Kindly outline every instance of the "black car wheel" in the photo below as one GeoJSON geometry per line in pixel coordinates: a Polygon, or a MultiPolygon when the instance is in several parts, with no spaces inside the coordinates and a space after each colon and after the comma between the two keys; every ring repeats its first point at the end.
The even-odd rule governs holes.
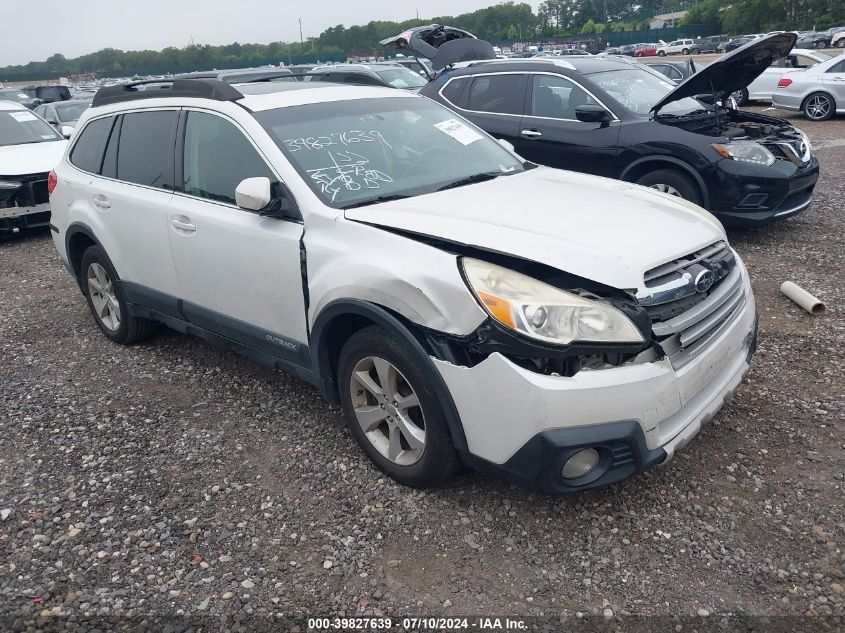
{"type": "Polygon", "coordinates": [[[737,106],[744,106],[748,104],[749,100],[749,94],[747,89],[744,88],[735,92],[731,95],[737,103],[737,106]]]}
{"type": "Polygon", "coordinates": [[[693,55],[697,55],[700,54],[700,50],[697,48],[693,48],[691,52],[693,55]]]}
{"type": "Polygon", "coordinates": [[[838,48],[845,48],[845,38],[842,38],[838,40],[837,45],[838,48]]]}
{"type": "Polygon", "coordinates": [[[823,93],[814,93],[807,98],[802,106],[802,110],[806,117],[815,121],[822,121],[830,119],[835,114],[835,103],[832,97],[823,93]]]}
{"type": "Polygon", "coordinates": [[[813,45],[818,49],[823,49],[827,46],[826,42],[822,41],[818,41],[813,45]]]}
{"type": "Polygon", "coordinates": [[[688,55],[690,52],[690,50],[686,48],[682,49],[682,54],[684,55],[688,55]]]}
{"type": "Polygon", "coordinates": [[[701,192],[695,182],[688,176],[676,169],[667,168],[652,171],[644,175],[637,180],[637,184],[658,190],[664,193],[685,199],[701,206],[702,202],[701,192]]]}

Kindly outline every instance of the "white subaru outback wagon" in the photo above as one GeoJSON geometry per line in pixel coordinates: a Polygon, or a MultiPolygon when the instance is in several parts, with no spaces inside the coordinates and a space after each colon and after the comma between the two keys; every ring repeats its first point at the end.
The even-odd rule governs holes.
{"type": "Polygon", "coordinates": [[[756,314],[748,275],[717,220],[691,203],[627,183],[536,166],[434,101],[399,90],[318,83],[232,86],[206,80],[175,80],[163,89],[143,90],[136,84],[101,89],[50,182],[55,244],[106,337],[123,345],[147,337],[159,322],[303,378],[344,409],[352,435],[378,467],[404,485],[427,488],[445,480],[461,462],[529,487],[561,493],[609,484],[669,460],[717,412],[745,376],[756,341],[756,314]]]}

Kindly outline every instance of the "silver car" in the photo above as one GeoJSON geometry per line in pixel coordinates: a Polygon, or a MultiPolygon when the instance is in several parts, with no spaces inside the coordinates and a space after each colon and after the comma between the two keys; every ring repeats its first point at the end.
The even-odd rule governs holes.
{"type": "Polygon", "coordinates": [[[51,125],[66,138],[70,137],[82,113],[91,106],[91,101],[81,99],[42,104],[35,108],[35,112],[51,125]]]}
{"type": "Polygon", "coordinates": [[[776,89],[772,95],[772,104],[776,107],[788,110],[802,111],[809,120],[820,121],[829,119],[836,114],[845,114],[845,55],[841,55],[805,69],[787,73],[780,79],[776,89]]]}
{"type": "Polygon", "coordinates": [[[739,105],[745,105],[750,101],[770,101],[773,93],[777,90],[779,80],[786,75],[796,70],[803,70],[829,60],[831,56],[814,50],[804,49],[793,49],[787,56],[776,61],[749,85],[733,95],[739,105]]]}

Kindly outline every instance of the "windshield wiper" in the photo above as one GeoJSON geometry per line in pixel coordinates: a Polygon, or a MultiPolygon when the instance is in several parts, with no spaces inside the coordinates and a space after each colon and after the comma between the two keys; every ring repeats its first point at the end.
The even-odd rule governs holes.
{"type": "Polygon", "coordinates": [[[406,194],[389,194],[363,200],[341,207],[344,210],[385,202],[409,198],[410,196],[406,194]]]}
{"type": "MultiPolygon", "coordinates": [[[[451,182],[438,188],[437,191],[441,191],[458,187],[491,180],[503,175],[507,172],[483,172],[468,177],[451,182]]],[[[506,173],[517,173],[515,172],[508,172],[506,173]]]]}

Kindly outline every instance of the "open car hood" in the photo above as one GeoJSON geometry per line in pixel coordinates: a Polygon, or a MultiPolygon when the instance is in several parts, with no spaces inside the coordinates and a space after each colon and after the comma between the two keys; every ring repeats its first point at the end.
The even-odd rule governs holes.
{"type": "Polygon", "coordinates": [[[456,62],[489,59],[494,59],[496,55],[492,45],[488,42],[478,39],[467,31],[451,27],[433,24],[409,29],[393,37],[383,40],[379,43],[385,46],[393,46],[401,50],[410,51],[416,56],[426,58],[430,60],[434,69],[438,71],[456,62]]]}
{"type": "Polygon", "coordinates": [[[652,107],[652,111],[656,112],[669,103],[688,97],[704,94],[714,94],[719,98],[724,98],[734,92],[746,87],[759,76],[776,60],[786,56],[794,48],[798,36],[793,33],[781,33],[755,40],[721,57],[685,80],[652,107]]]}

